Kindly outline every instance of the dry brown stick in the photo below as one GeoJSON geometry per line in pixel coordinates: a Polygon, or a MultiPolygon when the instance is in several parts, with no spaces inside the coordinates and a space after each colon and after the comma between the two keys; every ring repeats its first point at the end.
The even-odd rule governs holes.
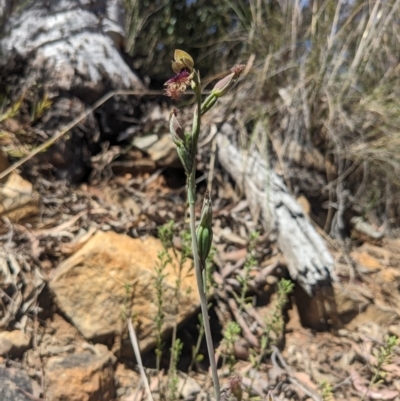
{"type": "Polygon", "coordinates": [[[244,336],[245,338],[252,347],[257,348],[259,347],[259,342],[257,338],[251,331],[244,319],[242,315],[240,314],[236,303],[234,299],[230,298],[229,300],[228,298],[228,304],[237,322],[241,328],[244,336]]]}
{"type": "Polygon", "coordinates": [[[265,330],[266,326],[266,323],[259,313],[254,307],[247,304],[246,306],[245,304],[245,309],[246,313],[250,316],[257,322],[258,326],[265,330]]]}
{"type": "Polygon", "coordinates": [[[280,352],[278,348],[276,346],[272,346],[273,351],[273,355],[271,357],[271,361],[273,358],[276,362],[276,358],[277,358],[288,375],[289,381],[294,385],[298,387],[307,395],[315,401],[322,401],[322,399],[316,392],[311,389],[304,383],[300,380],[295,377],[290,368],[287,364],[280,352]]]}
{"type": "Polygon", "coordinates": [[[232,275],[236,270],[241,269],[244,265],[246,261],[246,259],[245,258],[241,258],[233,265],[231,265],[225,266],[221,272],[221,275],[223,279],[225,279],[232,275]]]}
{"type": "Polygon", "coordinates": [[[39,146],[32,150],[29,154],[12,165],[0,173],[0,180],[22,165],[29,160],[34,156],[53,144],[62,137],[70,130],[80,122],[108,100],[113,97],[119,95],[158,95],[162,93],[161,91],[156,91],[120,90],[116,90],[108,93],[101,98],[92,106],[73,120],[58,131],[55,135],[39,146]]]}

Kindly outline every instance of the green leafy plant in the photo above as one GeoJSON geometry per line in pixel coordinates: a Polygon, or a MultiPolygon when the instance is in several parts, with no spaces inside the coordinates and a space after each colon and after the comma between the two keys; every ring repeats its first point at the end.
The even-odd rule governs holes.
{"type": "Polygon", "coordinates": [[[205,281],[206,276],[205,271],[207,258],[211,249],[213,233],[212,228],[212,206],[210,193],[207,189],[204,199],[199,225],[196,230],[195,202],[196,198],[196,185],[195,180],[197,147],[200,133],[201,117],[215,105],[218,99],[228,91],[238,79],[244,69],[242,65],[234,66],[226,77],[217,82],[209,95],[203,101],[202,88],[199,72],[194,67],[194,61],[189,54],[181,50],[175,50],[172,68],[176,75],[165,83],[165,94],[173,99],[178,99],[189,87],[193,90],[196,100],[196,107],[194,111],[192,128],[190,133],[185,133],[177,118],[177,110],[172,110],[170,114],[170,132],[187,177],[187,190],[190,220],[190,228],[192,239],[192,250],[194,261],[194,266],[200,299],[202,313],[203,317],[205,334],[213,379],[216,400],[220,401],[220,388],[209,321],[206,295],[205,290],[206,286],[205,281]]]}
{"type": "Polygon", "coordinates": [[[326,380],[322,380],[319,386],[321,393],[321,397],[323,401],[332,401],[334,400],[333,393],[333,388],[331,384],[326,380]]]}
{"type": "MultiPolygon", "coordinates": [[[[157,298],[156,335],[156,365],[158,372],[160,369],[160,362],[163,350],[165,345],[161,337],[163,324],[165,319],[163,310],[164,306],[163,295],[163,283],[166,276],[165,270],[168,264],[175,270],[176,278],[174,290],[173,303],[170,307],[176,318],[179,314],[179,309],[181,301],[181,285],[183,277],[184,267],[192,253],[191,244],[191,235],[189,231],[185,230],[180,232],[181,246],[179,253],[174,243],[174,235],[176,228],[174,221],[171,220],[158,229],[158,236],[164,249],[158,254],[158,263],[155,269],[155,283],[157,298]],[[174,260],[171,256],[171,251],[175,258],[174,260]]],[[[177,321],[175,321],[173,326],[171,342],[170,355],[169,373],[167,385],[168,394],[167,398],[172,401],[178,399],[179,394],[177,394],[178,388],[177,366],[183,345],[181,341],[177,336],[177,321]]]]}
{"type": "Polygon", "coordinates": [[[239,306],[239,313],[242,312],[245,307],[247,299],[246,300],[246,295],[248,291],[248,284],[250,280],[250,276],[252,269],[257,266],[257,261],[254,254],[255,249],[257,241],[259,237],[259,232],[255,232],[250,234],[249,244],[245,263],[243,271],[244,275],[237,275],[237,279],[241,285],[241,293],[240,298],[236,296],[239,306]]]}
{"type": "MultiPolygon", "coordinates": [[[[166,263],[171,265],[174,269],[177,277],[176,279],[173,299],[175,304],[171,306],[174,310],[174,315],[177,317],[179,313],[179,309],[181,296],[181,284],[183,277],[182,277],[184,265],[191,253],[190,245],[188,247],[188,236],[187,232],[181,233],[182,245],[182,250],[179,256],[173,241],[175,226],[174,222],[172,220],[159,228],[158,233],[160,239],[163,245],[163,251],[162,256],[166,263]],[[170,249],[176,257],[177,263],[173,262],[169,254],[170,249]]],[[[174,362],[173,357],[173,351],[177,337],[177,323],[175,320],[172,333],[171,347],[170,370],[174,362]]]]}
{"type": "Polygon", "coordinates": [[[162,337],[162,329],[164,322],[164,317],[165,319],[163,308],[164,302],[163,287],[163,283],[166,276],[165,271],[166,266],[169,262],[169,257],[168,252],[162,251],[158,255],[159,263],[155,269],[155,279],[156,299],[157,313],[155,318],[156,328],[156,346],[155,350],[156,356],[156,367],[157,371],[160,371],[160,363],[164,345],[162,337]]]}
{"type": "Polygon", "coordinates": [[[22,95],[19,100],[14,103],[10,104],[10,102],[8,98],[4,96],[0,96],[0,122],[4,121],[15,116],[19,113],[24,98],[22,95]]]}
{"type": "Polygon", "coordinates": [[[385,341],[384,345],[382,346],[375,352],[375,356],[377,360],[377,364],[373,369],[373,374],[371,379],[367,390],[359,401],[364,401],[366,396],[373,385],[382,382],[384,378],[383,366],[390,363],[393,355],[395,346],[397,346],[398,342],[398,338],[395,336],[388,336],[385,341]]]}
{"type": "Polygon", "coordinates": [[[46,93],[45,93],[42,98],[33,104],[30,115],[31,121],[31,122],[35,122],[36,121],[40,118],[42,117],[46,110],[50,108],[52,104],[52,100],[48,98],[48,94],[46,93]]]}
{"type": "Polygon", "coordinates": [[[124,323],[129,317],[130,319],[130,303],[132,287],[129,283],[125,283],[124,286],[125,293],[123,307],[121,311],[121,319],[124,323]]]}
{"type": "Polygon", "coordinates": [[[174,401],[179,399],[178,388],[177,364],[179,360],[182,351],[183,345],[180,339],[176,339],[172,347],[172,363],[169,371],[168,382],[168,401],[174,401]]]}
{"type": "MultiPolygon", "coordinates": [[[[162,244],[163,249],[158,254],[158,261],[155,267],[154,283],[156,291],[156,299],[157,313],[155,318],[156,342],[155,352],[156,356],[156,370],[159,372],[161,368],[161,358],[164,350],[165,344],[162,337],[162,331],[165,320],[164,307],[164,282],[167,275],[166,269],[169,264],[176,272],[176,279],[174,291],[174,303],[171,307],[176,318],[179,313],[179,309],[181,293],[181,285],[183,269],[184,265],[191,254],[191,249],[190,244],[191,238],[187,231],[181,232],[181,240],[182,248],[180,254],[177,250],[174,244],[175,223],[171,220],[158,228],[158,236],[162,244]],[[175,259],[171,258],[173,253],[175,259]]],[[[169,375],[167,385],[168,392],[166,397],[172,401],[178,399],[177,388],[178,380],[176,370],[183,344],[177,337],[177,323],[176,320],[173,326],[170,353],[169,375]]],[[[161,381],[158,381],[159,389],[159,394],[162,394],[161,381]]]]}
{"type": "Polygon", "coordinates": [[[278,284],[278,293],[277,291],[278,298],[271,317],[267,319],[265,328],[263,331],[260,342],[260,350],[257,354],[254,351],[250,353],[250,360],[254,368],[259,368],[263,359],[270,350],[271,345],[273,345],[273,341],[272,333],[275,333],[275,338],[279,338],[283,334],[284,326],[284,318],[283,314],[284,308],[288,301],[288,295],[293,291],[294,283],[286,279],[281,279],[278,284]]]}
{"type": "Polygon", "coordinates": [[[223,353],[224,365],[227,364],[228,365],[230,374],[234,372],[234,366],[236,362],[235,351],[234,347],[237,340],[241,332],[240,326],[236,322],[232,321],[228,323],[226,328],[223,334],[224,340],[224,351],[223,353]]]}

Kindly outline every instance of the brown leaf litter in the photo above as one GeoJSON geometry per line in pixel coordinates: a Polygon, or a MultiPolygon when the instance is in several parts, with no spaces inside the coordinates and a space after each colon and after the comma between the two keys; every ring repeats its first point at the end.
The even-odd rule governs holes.
{"type": "MultiPolygon", "coordinates": [[[[241,360],[235,365],[235,371],[243,376],[243,387],[251,389],[251,394],[265,398],[270,390],[277,400],[321,400],[322,383],[330,383],[333,390],[332,399],[357,400],[364,394],[371,399],[397,399],[400,391],[400,350],[396,346],[391,364],[383,365],[384,382],[368,387],[376,361],[375,353],[388,334],[398,334],[400,299],[399,291],[400,243],[398,239],[382,239],[380,245],[366,243],[353,249],[350,254],[359,275],[351,281],[346,259],[340,251],[333,250],[340,280],[335,286],[337,307],[344,328],[318,333],[303,327],[293,298],[288,310],[284,336],[276,340],[277,346],[257,371],[248,360],[250,353],[259,351],[260,337],[272,312],[277,280],[287,276],[285,262],[272,237],[267,234],[257,242],[256,255],[259,265],[251,273],[249,290],[254,302],[241,311],[233,294],[241,291],[238,276],[242,271],[250,232],[260,228],[253,220],[246,201],[240,200],[229,182],[216,170],[216,180],[221,183],[213,193],[216,258],[215,284],[215,310],[219,325],[223,328],[233,318],[241,326],[242,336],[235,346],[236,357],[241,360]]],[[[111,161],[112,175],[99,168],[93,182],[74,187],[40,176],[34,177],[33,189],[40,198],[39,208],[19,222],[2,215],[0,267],[1,271],[0,302],[0,323],[3,330],[22,330],[32,337],[30,348],[21,358],[5,353],[2,358],[3,364],[15,365],[27,371],[43,391],[52,391],[44,385],[51,363],[72,364],[76,354],[82,354],[79,364],[97,360],[85,346],[86,341],[60,314],[48,289],[48,283],[54,271],[65,259],[78,253],[99,232],[113,232],[135,238],[155,236],[157,227],[172,219],[177,222],[183,221],[185,216],[184,175],[180,176],[158,167],[144,154],[133,153],[128,157],[136,157],[150,168],[120,167],[118,149],[108,149],[107,163],[111,161]],[[71,332],[69,337],[51,326],[57,321],[63,321],[65,333],[71,332]]],[[[142,399],[145,394],[131,383],[135,371],[129,361],[119,359],[110,364],[115,380],[115,393],[118,400],[142,399]]],[[[187,374],[199,384],[201,394],[211,384],[199,364],[196,371],[187,374]]],[[[222,367],[220,373],[223,383],[230,374],[222,367]]],[[[158,388],[156,376],[152,376],[152,384],[156,393],[158,388]]],[[[222,356],[223,346],[217,348],[217,354],[222,356]]],[[[105,356],[108,352],[104,347],[101,351],[105,356]]],[[[100,360],[113,361],[106,356],[100,360]]],[[[96,373],[100,369],[93,364],[96,373]]]]}

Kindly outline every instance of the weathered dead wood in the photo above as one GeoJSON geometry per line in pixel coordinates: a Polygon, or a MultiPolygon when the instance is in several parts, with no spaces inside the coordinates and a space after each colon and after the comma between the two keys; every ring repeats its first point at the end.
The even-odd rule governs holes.
{"type": "MultiPolygon", "coordinates": [[[[262,223],[265,229],[276,233],[278,245],[285,257],[290,276],[297,284],[294,295],[302,323],[306,326],[318,330],[324,330],[330,327],[339,328],[341,324],[338,317],[332,284],[334,276],[334,262],[324,242],[305,216],[300,205],[289,192],[282,179],[268,167],[257,152],[246,154],[238,149],[223,132],[217,134],[218,156],[223,167],[244,191],[253,215],[260,215],[262,223]]],[[[232,127],[223,124],[221,131],[225,128],[232,132],[232,127]]]]}
{"type": "Polygon", "coordinates": [[[22,62],[27,62],[24,72],[26,80],[43,84],[48,90],[61,91],[79,90],[81,94],[85,91],[100,94],[107,89],[137,88],[142,85],[136,76],[124,61],[120,53],[124,38],[123,16],[124,10],[121,0],[100,0],[89,2],[70,0],[53,0],[46,2],[26,2],[19,13],[13,13],[6,26],[4,38],[0,42],[1,55],[0,65],[11,67],[22,62]]]}
{"type": "MultiPolygon", "coordinates": [[[[12,88],[10,95],[13,102],[22,97],[26,99],[27,107],[32,109],[45,98],[50,102],[46,110],[29,122],[33,129],[40,133],[43,141],[55,135],[59,128],[83,113],[92,104],[108,91],[122,89],[144,90],[144,86],[123,58],[122,53],[124,38],[124,9],[122,0],[96,0],[91,2],[70,0],[51,0],[47,2],[29,1],[10,14],[4,29],[4,34],[0,41],[0,70],[8,86],[12,88]]],[[[36,156],[31,166],[50,166],[58,178],[79,182],[89,174],[92,154],[98,152],[101,140],[109,140],[113,133],[125,127],[116,116],[133,117],[138,101],[132,98],[127,99],[122,97],[114,98],[96,112],[101,117],[96,119],[93,114],[89,115],[69,132],[69,138],[64,137],[45,152],[36,156]]],[[[10,9],[13,0],[5,0],[6,10],[10,9]]],[[[29,169],[29,162],[25,167],[29,169]]]]}
{"type": "Polygon", "coordinates": [[[240,151],[222,134],[217,134],[219,160],[224,168],[244,191],[252,212],[261,211],[261,217],[264,228],[275,231],[277,236],[277,242],[286,259],[291,278],[297,282],[311,296],[317,286],[330,283],[332,279],[334,264],[331,256],[322,239],[307,219],[298,203],[288,191],[286,186],[280,177],[268,168],[258,153],[246,154],[240,151]]]}

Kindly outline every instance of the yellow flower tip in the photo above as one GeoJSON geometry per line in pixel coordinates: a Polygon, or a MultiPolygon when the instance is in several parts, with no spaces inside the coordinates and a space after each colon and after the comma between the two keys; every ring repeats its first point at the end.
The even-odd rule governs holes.
{"type": "Polygon", "coordinates": [[[179,73],[184,69],[188,70],[189,72],[193,72],[194,62],[191,56],[186,52],[182,50],[176,49],[174,53],[174,59],[172,62],[172,68],[174,72],[178,74],[179,73]]]}

